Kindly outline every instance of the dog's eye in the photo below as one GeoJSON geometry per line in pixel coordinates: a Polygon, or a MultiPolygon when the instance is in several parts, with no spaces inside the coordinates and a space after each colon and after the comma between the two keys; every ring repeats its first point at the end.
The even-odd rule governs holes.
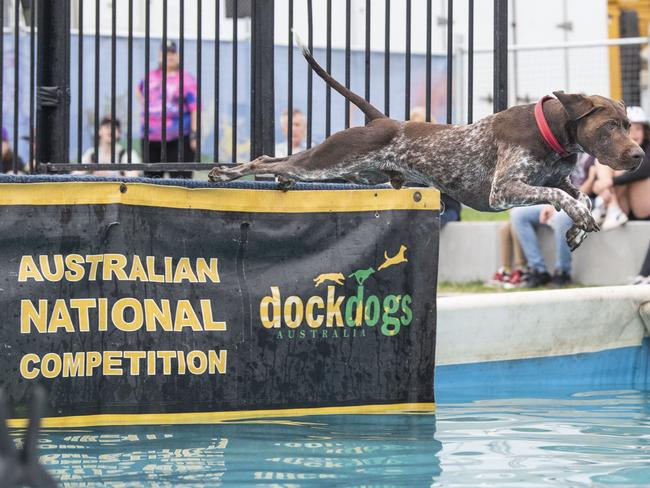
{"type": "Polygon", "coordinates": [[[624,130],[629,131],[631,126],[630,122],[626,121],[624,123],[623,121],[623,126],[624,130]]]}
{"type": "Polygon", "coordinates": [[[606,130],[614,130],[618,128],[619,126],[619,124],[615,121],[611,121],[611,120],[601,126],[601,127],[606,130]]]}

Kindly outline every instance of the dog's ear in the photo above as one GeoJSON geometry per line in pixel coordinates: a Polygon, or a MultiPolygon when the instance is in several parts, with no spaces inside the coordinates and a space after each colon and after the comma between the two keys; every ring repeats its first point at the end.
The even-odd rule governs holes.
{"type": "Polygon", "coordinates": [[[595,110],[596,107],[591,100],[587,96],[580,94],[567,94],[562,91],[555,91],[554,94],[567,112],[571,120],[579,120],[595,110]]]}

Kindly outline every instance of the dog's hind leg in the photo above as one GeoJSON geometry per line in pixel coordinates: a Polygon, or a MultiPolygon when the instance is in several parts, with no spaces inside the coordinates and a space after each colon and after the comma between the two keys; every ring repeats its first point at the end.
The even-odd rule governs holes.
{"type": "Polygon", "coordinates": [[[222,166],[213,168],[208,175],[209,181],[228,181],[248,175],[263,174],[274,174],[279,175],[283,173],[282,169],[280,165],[288,160],[290,157],[282,157],[276,158],[264,155],[248,163],[242,163],[232,166],[222,166]]]}

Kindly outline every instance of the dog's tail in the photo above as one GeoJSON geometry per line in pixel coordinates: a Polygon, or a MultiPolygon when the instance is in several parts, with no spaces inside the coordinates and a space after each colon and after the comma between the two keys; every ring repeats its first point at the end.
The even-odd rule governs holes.
{"type": "Polygon", "coordinates": [[[308,63],[319,76],[331,87],[359,108],[367,116],[369,121],[379,118],[386,118],[387,116],[363,98],[353,92],[341,84],[329,75],[317,62],[313,57],[311,53],[295,30],[292,30],[297,44],[308,63]]]}

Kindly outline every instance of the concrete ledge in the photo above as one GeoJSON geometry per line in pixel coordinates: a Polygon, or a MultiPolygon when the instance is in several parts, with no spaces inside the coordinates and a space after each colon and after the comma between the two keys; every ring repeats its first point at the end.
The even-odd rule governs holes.
{"type": "MultiPolygon", "coordinates": [[[[650,222],[630,222],[617,229],[590,234],[578,250],[573,253],[573,279],[580,283],[596,285],[611,285],[624,284],[629,277],[637,275],[650,241],[650,222]]],[[[438,281],[459,283],[475,281],[485,281],[492,275],[499,265],[499,228],[503,222],[455,222],[447,225],[441,233],[438,281]]],[[[553,235],[550,228],[543,226],[538,231],[541,235],[541,244],[549,271],[552,272],[555,261],[553,235]]]]}
{"type": "Polygon", "coordinates": [[[648,335],[643,315],[650,310],[650,285],[589,288],[525,292],[506,294],[484,294],[439,298],[438,303],[436,365],[440,366],[557,356],[587,353],[632,346],[640,346],[644,336],[648,335]]]}

